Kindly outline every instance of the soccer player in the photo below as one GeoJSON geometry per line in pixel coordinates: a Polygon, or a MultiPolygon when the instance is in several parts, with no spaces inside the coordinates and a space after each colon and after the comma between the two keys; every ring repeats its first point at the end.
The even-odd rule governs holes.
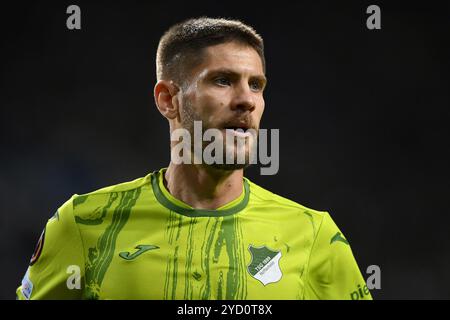
{"type": "MultiPolygon", "coordinates": [[[[263,92],[266,84],[263,39],[249,26],[234,20],[199,18],[185,21],[171,27],[160,40],[156,58],[157,82],[154,88],[155,102],[160,113],[168,120],[171,134],[182,128],[193,135],[195,121],[201,121],[203,129],[218,129],[222,135],[220,143],[246,155],[246,163],[196,163],[172,160],[168,166],[136,180],[108,187],[86,194],[72,196],[49,220],[32,257],[29,268],[16,292],[18,299],[372,299],[346,239],[327,212],[316,211],[274,194],[243,177],[254,139],[238,129],[258,131],[264,108],[263,92]],[[228,134],[248,140],[248,144],[240,146],[227,140],[228,134]]],[[[183,153],[183,159],[195,159],[194,147],[183,153]]],[[[172,152],[178,141],[171,141],[172,152]]]]}

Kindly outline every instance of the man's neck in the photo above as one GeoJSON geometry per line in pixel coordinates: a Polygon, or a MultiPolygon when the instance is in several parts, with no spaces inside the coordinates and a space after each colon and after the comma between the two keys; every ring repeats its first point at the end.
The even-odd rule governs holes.
{"type": "Polygon", "coordinates": [[[186,165],[184,164],[178,165],[171,163],[165,173],[165,185],[171,195],[196,209],[206,209],[213,210],[225,205],[239,197],[243,191],[243,169],[231,171],[222,170],[196,165],[186,165]]]}

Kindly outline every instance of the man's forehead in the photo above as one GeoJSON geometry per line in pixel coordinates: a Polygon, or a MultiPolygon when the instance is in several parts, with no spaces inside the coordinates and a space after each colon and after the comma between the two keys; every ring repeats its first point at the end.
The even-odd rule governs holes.
{"type": "Polygon", "coordinates": [[[247,45],[234,42],[230,42],[205,48],[203,59],[203,62],[200,67],[202,73],[206,72],[227,71],[235,73],[247,73],[252,75],[250,76],[264,76],[263,66],[261,58],[258,54],[255,49],[247,45]]]}

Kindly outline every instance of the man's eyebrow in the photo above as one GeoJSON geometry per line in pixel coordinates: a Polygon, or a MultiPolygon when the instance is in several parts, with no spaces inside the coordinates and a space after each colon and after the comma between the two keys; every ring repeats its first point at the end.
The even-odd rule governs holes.
{"type": "MultiPolygon", "coordinates": [[[[209,71],[209,72],[206,74],[210,76],[213,75],[226,75],[238,78],[239,76],[240,78],[240,73],[228,68],[217,68],[219,69],[214,69],[209,71]]],[[[262,74],[257,74],[255,75],[251,75],[250,78],[255,79],[264,83],[265,85],[267,82],[267,78],[262,74]]]]}

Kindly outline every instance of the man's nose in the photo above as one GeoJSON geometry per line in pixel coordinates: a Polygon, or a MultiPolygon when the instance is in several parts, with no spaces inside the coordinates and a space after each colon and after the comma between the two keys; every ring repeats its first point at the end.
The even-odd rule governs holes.
{"type": "Polygon", "coordinates": [[[244,84],[236,88],[235,95],[231,104],[232,111],[233,110],[239,110],[243,112],[247,111],[251,112],[256,108],[255,103],[254,94],[250,89],[248,85],[249,84],[244,84]]]}

